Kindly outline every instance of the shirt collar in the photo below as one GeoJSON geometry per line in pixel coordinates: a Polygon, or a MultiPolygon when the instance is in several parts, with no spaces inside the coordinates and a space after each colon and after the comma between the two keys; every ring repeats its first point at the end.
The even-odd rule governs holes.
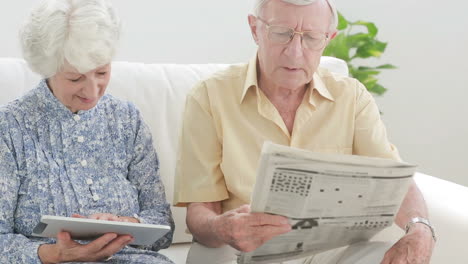
{"type": "MultiPolygon", "coordinates": [[[[257,68],[258,62],[257,58],[257,54],[252,57],[248,64],[246,77],[243,89],[241,98],[239,103],[242,103],[249,89],[253,87],[258,88],[257,68]]],[[[319,74],[316,72],[313,76],[313,82],[308,83],[307,87],[312,89],[309,94],[309,103],[315,106],[315,103],[313,97],[313,90],[317,90],[319,94],[330,101],[334,101],[334,98],[329,91],[326,86],[319,74]],[[311,85],[313,83],[313,88],[311,85]]]]}
{"type": "Polygon", "coordinates": [[[51,116],[55,116],[60,119],[66,119],[73,118],[73,116],[78,115],[81,117],[85,118],[91,115],[95,110],[99,104],[95,107],[89,110],[84,111],[82,110],[78,111],[76,114],[72,112],[59,100],[55,96],[51,91],[47,83],[46,78],[40,81],[38,86],[39,90],[38,95],[38,104],[40,108],[44,112],[51,115],[51,116]]]}
{"type": "Polygon", "coordinates": [[[243,101],[248,91],[251,87],[258,87],[257,70],[257,54],[254,55],[250,60],[248,65],[246,77],[242,94],[239,104],[240,102],[240,105],[243,101]]]}
{"type": "MultiPolygon", "coordinates": [[[[313,97],[313,90],[316,90],[323,97],[329,100],[334,102],[335,100],[327,88],[321,77],[319,73],[315,72],[313,76],[313,82],[311,82],[307,85],[311,88],[311,91],[309,95],[309,103],[315,106],[315,103],[313,97]],[[311,87],[312,85],[313,83],[313,87],[311,87]]],[[[320,69],[316,70],[320,72],[320,69]]]]}

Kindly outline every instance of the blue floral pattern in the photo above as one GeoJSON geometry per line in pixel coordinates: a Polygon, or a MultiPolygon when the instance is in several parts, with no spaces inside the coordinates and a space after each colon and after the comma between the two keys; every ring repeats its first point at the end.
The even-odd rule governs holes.
{"type": "Polygon", "coordinates": [[[159,175],[159,162],[152,144],[151,134],[134,105],[119,100],[109,95],[104,95],[96,107],[87,111],[80,111],[75,114],[68,110],[50,91],[45,80],[41,80],[37,88],[20,98],[0,108],[0,263],[41,263],[37,255],[37,250],[40,245],[46,243],[54,243],[54,239],[31,237],[32,231],[42,215],[70,216],[74,213],[89,215],[96,213],[110,213],[118,215],[131,216],[137,214],[143,223],[169,225],[172,231],[153,245],[143,248],[126,247],[114,256],[110,263],[173,263],[168,259],[155,251],[168,247],[172,241],[174,225],[169,205],[166,200],[164,188],[159,175]]]}

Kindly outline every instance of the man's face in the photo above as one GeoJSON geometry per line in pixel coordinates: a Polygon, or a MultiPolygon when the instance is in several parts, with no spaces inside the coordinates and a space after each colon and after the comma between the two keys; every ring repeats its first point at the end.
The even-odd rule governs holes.
{"type": "MultiPolygon", "coordinates": [[[[295,90],[301,88],[312,80],[312,77],[318,66],[324,47],[318,50],[310,49],[304,46],[302,42],[300,34],[295,34],[293,39],[288,44],[278,44],[273,42],[268,36],[268,28],[266,24],[261,22],[250,16],[249,21],[254,37],[258,45],[258,55],[260,71],[259,81],[261,85],[273,86],[295,90]]],[[[279,0],[270,0],[264,7],[258,16],[271,26],[281,26],[291,28],[297,31],[313,31],[320,35],[328,33],[332,37],[336,32],[330,32],[331,11],[326,1],[318,1],[314,4],[303,6],[292,5],[279,0]]]]}

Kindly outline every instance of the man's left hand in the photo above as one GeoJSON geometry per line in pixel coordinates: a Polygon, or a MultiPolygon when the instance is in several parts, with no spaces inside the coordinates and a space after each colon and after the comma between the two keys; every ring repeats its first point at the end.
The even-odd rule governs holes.
{"type": "Polygon", "coordinates": [[[422,224],[416,224],[411,227],[409,232],[404,236],[394,245],[387,251],[381,264],[429,264],[432,253],[435,243],[434,239],[432,237],[432,233],[430,229],[426,226],[422,224]]]}

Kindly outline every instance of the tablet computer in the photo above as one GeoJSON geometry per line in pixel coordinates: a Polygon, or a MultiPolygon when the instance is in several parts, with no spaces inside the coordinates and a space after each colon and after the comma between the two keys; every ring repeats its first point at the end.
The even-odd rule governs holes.
{"type": "Polygon", "coordinates": [[[78,240],[93,240],[101,236],[106,233],[115,233],[121,235],[130,235],[135,239],[130,245],[151,245],[163,236],[170,231],[170,227],[165,225],[157,225],[137,223],[124,222],[100,220],[82,218],[64,217],[58,216],[44,215],[33,230],[33,236],[44,237],[53,237],[55,238],[60,231],[64,231],[69,232],[72,238],[78,240]]]}

